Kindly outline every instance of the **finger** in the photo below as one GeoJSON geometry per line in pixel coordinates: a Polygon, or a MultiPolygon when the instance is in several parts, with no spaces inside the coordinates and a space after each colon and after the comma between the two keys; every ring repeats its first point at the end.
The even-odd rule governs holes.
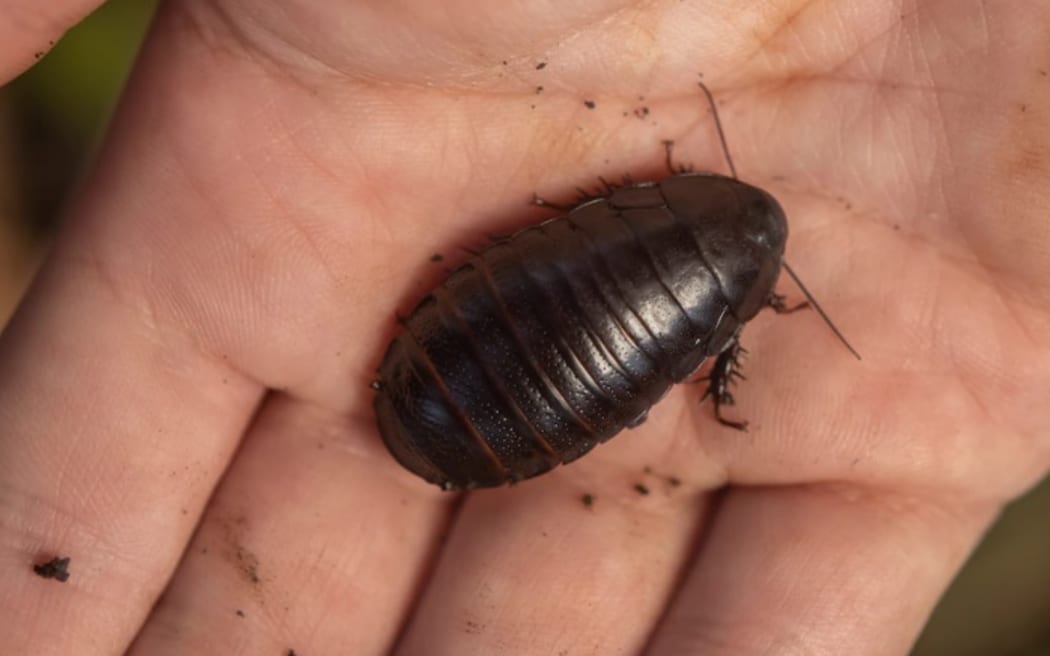
{"type": "Polygon", "coordinates": [[[0,85],[5,83],[30,66],[55,44],[64,32],[101,4],[101,0],[64,0],[42,3],[31,0],[2,0],[0,4],[0,45],[0,85]]]}
{"type": "Polygon", "coordinates": [[[209,653],[298,654],[379,654],[388,652],[415,596],[445,527],[452,496],[418,482],[396,465],[374,435],[370,416],[351,423],[344,415],[278,396],[263,409],[215,496],[170,585],[134,644],[131,653],[156,655],[209,653]]]}
{"type": "Polygon", "coordinates": [[[727,495],[714,520],[699,560],[656,635],[649,653],[655,656],[695,653],[712,654],[906,654],[937,600],[995,512],[987,507],[953,508],[922,499],[871,492],[858,487],[823,485],[810,487],[734,489],[727,495]]]}
{"type": "Polygon", "coordinates": [[[665,606],[701,526],[709,497],[699,488],[671,477],[645,473],[639,465],[633,472],[582,462],[514,488],[479,492],[470,496],[455,524],[436,571],[396,653],[488,654],[635,653],[641,650],[665,606]]]}
{"type": "MultiPolygon", "coordinates": [[[[179,211],[207,217],[200,204],[185,200],[168,177],[162,146],[128,157],[128,149],[148,141],[122,125],[116,130],[104,168],[94,176],[30,294],[0,339],[0,563],[5,573],[0,586],[0,653],[117,653],[127,646],[169,577],[218,478],[223,471],[262,394],[261,386],[229,365],[218,348],[202,348],[200,334],[215,334],[219,329],[192,311],[183,311],[179,328],[157,316],[154,303],[170,289],[172,268],[161,265],[133,235],[144,237],[179,211]],[[59,556],[71,558],[66,584],[35,576],[32,564],[59,556]],[[172,195],[160,203],[161,188],[172,195]]],[[[230,308],[228,300],[204,293],[206,285],[192,285],[193,297],[219,315],[230,308]]],[[[191,240],[184,228],[182,235],[181,246],[191,240]]]]}
{"type": "Polygon", "coordinates": [[[52,262],[0,341],[0,426],[0,557],[5,575],[0,594],[0,653],[40,653],[43,645],[53,646],[55,653],[112,653],[123,649],[169,576],[217,477],[221,474],[260,392],[258,386],[231,371],[219,361],[193,350],[184,338],[150,325],[136,308],[120,303],[90,271],[52,262]],[[55,556],[71,557],[72,576],[64,586],[35,576],[31,564],[55,556]]]}

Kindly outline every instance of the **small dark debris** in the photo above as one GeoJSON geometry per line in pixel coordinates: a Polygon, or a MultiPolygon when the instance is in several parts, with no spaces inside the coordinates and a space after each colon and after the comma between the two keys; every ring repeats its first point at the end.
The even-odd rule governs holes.
{"type": "Polygon", "coordinates": [[[181,510],[181,514],[185,516],[186,515],[188,515],[188,511],[186,508],[182,508],[181,510]]]}
{"type": "Polygon", "coordinates": [[[593,495],[589,493],[586,493],[581,496],[581,500],[584,506],[588,508],[593,507],[595,499],[593,495]]]}
{"type": "Polygon", "coordinates": [[[245,617],[245,613],[240,609],[238,609],[235,611],[237,616],[243,618],[245,617]]]}
{"type": "Polygon", "coordinates": [[[530,109],[535,109],[536,107],[536,105],[535,104],[531,104],[530,107],[530,109]]]}
{"type": "Polygon", "coordinates": [[[66,582],[69,577],[68,567],[70,562],[70,557],[56,557],[47,562],[34,565],[33,569],[35,573],[43,578],[50,579],[54,579],[60,582],[66,582]]]}
{"type": "Polygon", "coordinates": [[[535,68],[536,70],[540,70],[544,69],[547,65],[547,63],[545,62],[540,62],[536,64],[535,68]]]}
{"type": "Polygon", "coordinates": [[[258,559],[253,553],[242,547],[238,547],[236,553],[236,557],[241,575],[248,581],[253,584],[259,584],[261,579],[258,574],[258,559]]]}
{"type": "Polygon", "coordinates": [[[644,119],[651,112],[647,106],[643,106],[635,109],[633,113],[636,117],[640,119],[644,119]]]}
{"type": "Polygon", "coordinates": [[[584,104],[588,109],[592,109],[592,110],[596,107],[596,103],[594,101],[590,100],[584,100],[584,104]]]}
{"type": "Polygon", "coordinates": [[[1026,104],[1021,104],[1020,107],[1020,111],[1023,112],[1021,113],[1026,112],[1027,106],[1026,104]]]}
{"type": "Polygon", "coordinates": [[[1046,70],[1044,69],[1039,69],[1038,72],[1040,75],[1041,76],[1046,77],[1048,74],[1046,70]]]}
{"type": "Polygon", "coordinates": [[[481,633],[482,628],[479,623],[471,620],[466,620],[466,633],[475,635],[481,633]]]}
{"type": "Polygon", "coordinates": [[[430,258],[431,263],[432,262],[439,262],[443,260],[444,259],[442,254],[438,253],[434,253],[430,258]]]}
{"type": "Polygon", "coordinates": [[[35,52],[34,54],[34,58],[36,59],[40,59],[44,54],[43,52],[35,52]]]}
{"type": "Polygon", "coordinates": [[[668,484],[673,487],[678,487],[683,483],[679,478],[672,476],[667,478],[668,484]]]}
{"type": "Polygon", "coordinates": [[[538,94],[542,93],[544,91],[544,87],[542,85],[538,85],[535,90],[535,93],[538,94]]]}
{"type": "Polygon", "coordinates": [[[635,491],[640,495],[646,496],[650,494],[650,489],[645,485],[640,483],[636,483],[634,487],[635,491]]]}
{"type": "Polygon", "coordinates": [[[653,474],[653,470],[651,466],[647,465],[643,467],[643,471],[646,475],[650,475],[653,474]]]}
{"type": "Polygon", "coordinates": [[[899,224],[895,223],[892,225],[893,230],[898,231],[900,230],[900,228],[899,224]]]}
{"type": "Polygon", "coordinates": [[[501,63],[504,66],[508,65],[508,60],[502,60],[501,63]]]}

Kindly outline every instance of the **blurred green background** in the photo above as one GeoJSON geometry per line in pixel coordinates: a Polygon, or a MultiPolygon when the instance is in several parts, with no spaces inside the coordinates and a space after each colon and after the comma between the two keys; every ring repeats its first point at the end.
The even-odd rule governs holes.
{"type": "MultiPolygon", "coordinates": [[[[156,3],[151,0],[112,0],[67,34],[36,66],[0,91],[0,326],[5,322],[32,275],[65,204],[91,160],[156,3]]],[[[1008,509],[941,601],[912,656],[1050,656],[1050,479],[1008,509]]]]}

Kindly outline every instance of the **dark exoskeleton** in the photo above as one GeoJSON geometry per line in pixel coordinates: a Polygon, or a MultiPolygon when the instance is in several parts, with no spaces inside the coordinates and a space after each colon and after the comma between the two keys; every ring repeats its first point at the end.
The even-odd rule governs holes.
{"type": "Polygon", "coordinates": [[[769,193],[738,180],[735,176],[681,172],[656,183],[629,184],[582,203],[564,215],[497,240],[456,270],[402,321],[404,329],[393,339],[379,369],[375,410],[381,435],[390,452],[406,469],[448,490],[493,486],[532,477],[582,456],[598,444],[644,421],[651,406],[713,355],[718,357],[707,379],[719,422],[739,429],[745,424],[723,418],[721,408],[734,402],[729,389],[741,349],[737,339],[743,326],[765,307],[787,311],[774,289],[783,261],[788,228],[782,208],[769,193]]]}

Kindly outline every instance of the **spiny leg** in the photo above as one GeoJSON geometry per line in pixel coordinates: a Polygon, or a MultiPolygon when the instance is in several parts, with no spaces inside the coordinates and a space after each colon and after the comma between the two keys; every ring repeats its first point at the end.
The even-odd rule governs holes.
{"type": "Polygon", "coordinates": [[[604,188],[605,195],[609,195],[613,193],[613,192],[620,187],[614,183],[609,182],[607,179],[602,176],[597,176],[600,182],[604,188]]]}
{"type": "Polygon", "coordinates": [[[721,413],[722,406],[731,406],[735,404],[735,400],[729,388],[738,379],[746,379],[739,370],[741,356],[748,353],[735,338],[730,344],[718,357],[709,375],[702,380],[708,380],[708,386],[701,400],[705,400],[709,395],[713,400],[716,419],[723,425],[739,430],[747,430],[747,421],[735,421],[725,418],[721,413]]]}
{"type": "Polygon", "coordinates": [[[558,204],[547,200],[540,197],[534,193],[533,196],[532,205],[542,207],[549,207],[561,211],[570,211],[573,207],[558,204]]]}
{"type": "Polygon", "coordinates": [[[766,304],[778,314],[787,314],[810,307],[810,303],[806,301],[801,302],[796,305],[789,307],[786,304],[786,297],[783,295],[772,293],[766,304]]]}
{"type": "Polygon", "coordinates": [[[691,165],[681,165],[675,166],[673,159],[673,152],[674,142],[671,140],[664,140],[662,143],[665,149],[665,163],[669,172],[674,175],[691,172],[693,169],[691,165]]]}

